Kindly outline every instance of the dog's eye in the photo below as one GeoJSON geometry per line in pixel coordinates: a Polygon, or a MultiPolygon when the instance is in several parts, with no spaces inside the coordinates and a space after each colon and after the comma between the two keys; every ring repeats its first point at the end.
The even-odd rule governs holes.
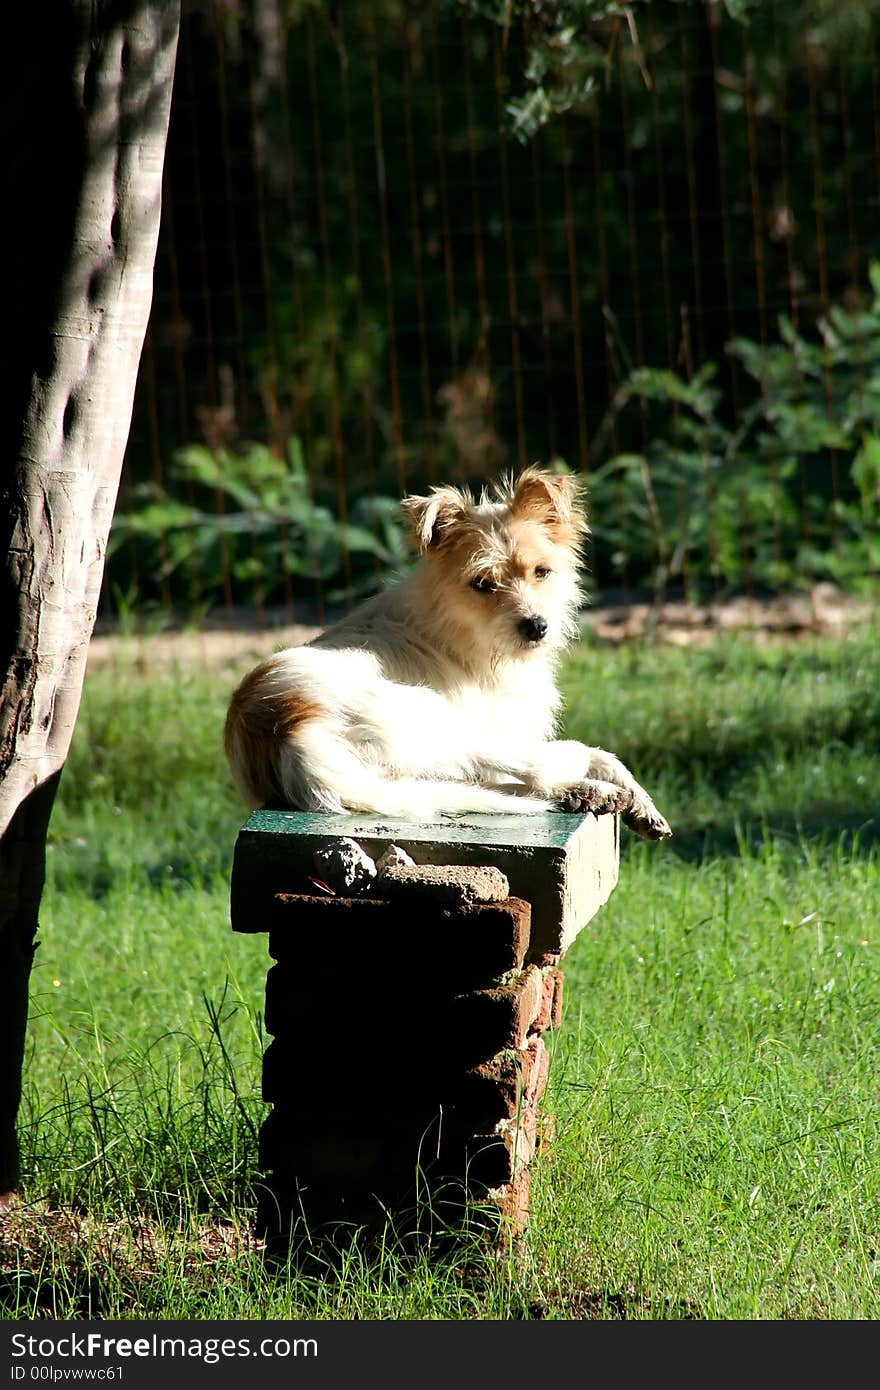
{"type": "Polygon", "coordinates": [[[543,566],[537,566],[534,571],[534,576],[536,580],[542,580],[548,577],[552,572],[549,567],[543,566]]]}
{"type": "Polygon", "coordinates": [[[477,592],[483,594],[488,594],[494,592],[495,586],[491,579],[485,576],[479,576],[470,581],[470,587],[477,592]]]}

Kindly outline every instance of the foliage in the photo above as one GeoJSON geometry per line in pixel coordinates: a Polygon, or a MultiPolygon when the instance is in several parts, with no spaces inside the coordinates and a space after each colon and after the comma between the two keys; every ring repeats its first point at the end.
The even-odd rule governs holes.
{"type": "Polygon", "coordinates": [[[465,0],[465,6],[476,20],[486,20],[502,31],[505,65],[511,85],[505,107],[512,135],[525,143],[553,119],[565,114],[582,112],[596,91],[598,82],[612,58],[622,19],[628,20],[630,36],[637,42],[632,6],[612,0],[552,0],[551,4],[535,0],[465,0]]]}
{"type": "MultiPolygon", "coordinates": [[[[647,11],[645,0],[522,0],[459,0],[475,20],[487,21],[502,31],[506,74],[510,91],[505,107],[511,135],[525,143],[543,127],[564,114],[583,115],[602,84],[607,86],[620,43],[625,45],[647,91],[652,86],[639,36],[640,11],[647,11]]],[[[730,18],[745,24],[758,6],[758,0],[724,0],[724,10],[730,18]]]]}
{"type": "Polygon", "coordinates": [[[286,458],[280,458],[266,446],[255,443],[238,450],[191,445],[178,451],[168,488],[151,482],[138,489],[142,506],[116,515],[111,541],[113,549],[132,539],[147,542],[147,572],[169,579],[179,570],[198,579],[200,600],[217,602],[227,584],[251,588],[262,602],[282,599],[286,582],[299,593],[307,580],[319,583],[331,602],[377,588],[383,573],[406,563],[406,548],[397,500],[373,494],[358,498],[344,516],[314,499],[300,440],[291,438],[286,458]],[[179,500],[183,490],[200,499],[199,504],[179,500]]]}
{"type": "Polygon", "coordinates": [[[649,441],[644,451],[618,453],[590,475],[593,506],[617,567],[665,582],[687,574],[733,585],[746,573],[752,581],[772,587],[827,578],[850,586],[880,576],[880,264],[871,267],[872,301],[861,308],[832,307],[819,321],[817,338],[806,337],[785,314],[779,320],[780,341],[764,347],[746,338],[732,339],[727,352],[751,381],[752,398],[741,402],[735,419],[718,385],[719,367],[708,362],[688,380],[670,370],[647,368],[632,371],[616,394],[605,429],[607,435],[621,412],[639,406],[649,441]]]}
{"type": "MultiPolygon", "coordinates": [[[[733,412],[721,365],[707,362],[688,378],[668,368],[633,368],[619,387],[593,444],[598,454],[613,436],[643,437],[644,447],[620,450],[591,470],[588,482],[594,526],[594,567],[604,579],[616,574],[659,591],[685,578],[696,589],[749,583],[772,588],[827,579],[851,588],[872,582],[880,573],[880,265],[871,267],[872,298],[859,307],[832,306],[810,337],[781,315],[778,341],[765,346],[741,336],[728,343],[728,357],[738,371],[738,410],[733,412]]],[[[300,440],[293,438],[284,459],[259,443],[237,449],[192,445],[178,452],[167,487],[143,484],[136,499],[142,504],[117,516],[112,547],[134,542],[142,547],[141,569],[172,581],[178,573],[197,577],[202,603],[221,602],[227,584],[269,603],[319,584],[331,602],[352,599],[373,590],[408,561],[397,501],[388,495],[364,494],[343,511],[328,491],[316,502],[300,440]]]]}
{"type": "MultiPolygon", "coordinates": [[[[247,4],[184,7],[180,99],[166,159],[166,200],[150,346],[154,393],[142,382],[127,466],[129,489],[198,438],[244,473],[251,439],[279,454],[298,439],[319,505],[344,524],[364,525],[356,499],[463,479],[477,484],[517,463],[560,457],[579,470],[600,463],[593,582],[637,586],[682,572],[701,583],[785,582],[803,562],[805,574],[855,574],[859,530],[870,530],[872,444],[852,471],[859,445],[789,448],[784,422],[737,416],[755,406],[754,364],[724,350],[729,341],[769,345],[781,310],[799,337],[834,304],[856,305],[865,281],[874,167],[879,0],[806,0],[762,5],[750,0],[425,0],[283,0],[280,25],[261,22],[247,4]],[[614,453],[631,458],[603,482],[607,441],[592,438],[620,393],[614,453]],[[632,366],[674,374],[700,397],[676,402],[650,372],[633,395],[632,366]],[[665,449],[648,448],[641,421],[658,422],[665,449]]],[[[148,596],[152,574],[166,573],[164,600],[201,607],[222,575],[236,603],[277,594],[284,547],[259,530],[256,562],[245,515],[260,509],[207,490],[178,465],[163,478],[166,496],[207,515],[222,507],[241,516],[241,533],[213,523],[207,555],[176,537],[168,553],[148,534],[129,531],[108,564],[108,589],[148,596]],[[234,553],[235,576],[224,566],[222,546],[234,553]]],[[[365,549],[340,558],[332,590],[362,592],[385,562],[365,549]]],[[[292,585],[324,584],[310,574],[290,574],[292,585]]],[[[342,547],[328,540],[327,565],[342,547]]]]}

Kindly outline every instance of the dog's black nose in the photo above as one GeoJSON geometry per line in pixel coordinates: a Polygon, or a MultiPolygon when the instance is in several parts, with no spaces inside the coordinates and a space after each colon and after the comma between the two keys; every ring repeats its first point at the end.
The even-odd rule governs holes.
{"type": "Polygon", "coordinates": [[[531,616],[522,619],[518,625],[518,629],[521,635],[525,640],[535,643],[540,642],[547,633],[548,625],[546,619],[540,616],[531,616]]]}

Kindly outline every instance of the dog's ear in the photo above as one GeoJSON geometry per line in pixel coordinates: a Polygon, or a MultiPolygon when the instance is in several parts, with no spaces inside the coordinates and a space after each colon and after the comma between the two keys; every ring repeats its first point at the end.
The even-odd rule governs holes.
{"type": "Polygon", "coordinates": [[[401,502],[402,510],[412,526],[420,551],[424,553],[441,545],[456,525],[463,520],[473,500],[465,493],[453,487],[435,487],[428,496],[407,496],[401,502]]]}
{"type": "Polygon", "coordinates": [[[535,521],[544,526],[563,543],[571,543],[588,530],[578,480],[571,475],[550,473],[535,466],[525,469],[511,486],[510,507],[514,515],[535,521]]]}

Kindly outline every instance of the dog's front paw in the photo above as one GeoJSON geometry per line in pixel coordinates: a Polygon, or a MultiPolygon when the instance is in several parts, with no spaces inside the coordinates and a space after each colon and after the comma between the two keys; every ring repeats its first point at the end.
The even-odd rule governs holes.
{"type": "Polygon", "coordinates": [[[617,785],[606,781],[589,779],[566,788],[559,794],[558,805],[560,810],[570,813],[578,813],[591,812],[597,815],[623,813],[628,811],[632,803],[632,793],[617,785]]]}
{"type": "Polygon", "coordinates": [[[629,807],[623,812],[623,822],[633,832],[643,837],[657,840],[667,838],[673,834],[671,828],[652,802],[634,796],[629,807]]]}

